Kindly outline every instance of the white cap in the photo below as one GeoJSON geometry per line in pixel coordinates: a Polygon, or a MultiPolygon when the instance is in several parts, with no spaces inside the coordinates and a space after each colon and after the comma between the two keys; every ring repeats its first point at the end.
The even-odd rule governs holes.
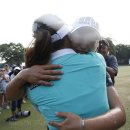
{"type": "MultiPolygon", "coordinates": [[[[77,19],[74,23],[71,30],[71,33],[73,33],[81,28],[84,29],[83,34],[85,30],[86,32],[85,31],[86,35],[86,36],[89,35],[88,37],[91,38],[95,37],[94,38],[94,40],[100,40],[101,37],[99,31],[99,26],[97,22],[91,17],[81,17],[77,19]]],[[[80,35],[82,35],[81,32],[80,30],[80,35]]]]}
{"type": "Polygon", "coordinates": [[[15,67],[14,70],[21,70],[19,67],[15,67]]]}

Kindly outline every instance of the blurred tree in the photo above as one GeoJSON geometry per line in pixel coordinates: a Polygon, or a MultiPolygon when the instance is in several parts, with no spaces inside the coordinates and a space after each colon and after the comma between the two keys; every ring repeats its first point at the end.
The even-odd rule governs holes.
{"type": "Polygon", "coordinates": [[[19,44],[11,43],[9,44],[1,44],[0,47],[0,56],[2,60],[7,61],[5,62],[11,65],[13,64],[20,65],[24,60],[24,48],[22,44],[18,43],[19,44]]]}
{"type": "Polygon", "coordinates": [[[119,44],[117,45],[116,46],[116,56],[119,63],[120,64],[128,64],[128,62],[130,58],[130,45],[119,44]]]}
{"type": "Polygon", "coordinates": [[[115,55],[116,57],[116,48],[114,44],[113,43],[112,38],[108,37],[109,38],[104,38],[108,41],[110,48],[110,55],[115,55]]]}

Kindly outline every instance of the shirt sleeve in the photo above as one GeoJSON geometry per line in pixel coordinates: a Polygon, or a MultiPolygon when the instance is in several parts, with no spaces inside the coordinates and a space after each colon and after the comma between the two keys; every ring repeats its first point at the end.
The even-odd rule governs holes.
{"type": "Polygon", "coordinates": [[[106,75],[106,86],[108,87],[112,87],[113,85],[112,79],[111,78],[109,74],[107,72],[106,75]]]}
{"type": "Polygon", "coordinates": [[[113,68],[114,69],[116,73],[115,76],[117,75],[118,71],[118,64],[117,60],[115,56],[111,56],[111,58],[109,62],[109,67],[113,68]]]}

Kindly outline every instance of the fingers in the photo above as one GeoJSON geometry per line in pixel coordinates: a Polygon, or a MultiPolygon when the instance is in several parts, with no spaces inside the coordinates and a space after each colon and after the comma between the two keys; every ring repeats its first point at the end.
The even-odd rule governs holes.
{"type": "Polygon", "coordinates": [[[58,76],[42,75],[40,76],[39,77],[39,81],[38,79],[37,84],[42,85],[48,86],[52,86],[54,84],[52,83],[47,81],[61,80],[60,79],[62,78],[58,76]]]}
{"type": "Polygon", "coordinates": [[[57,122],[49,122],[49,125],[53,126],[58,128],[62,126],[62,124],[57,122]]]}
{"type": "Polygon", "coordinates": [[[70,113],[64,112],[58,112],[57,111],[56,116],[63,118],[68,118],[66,117],[70,116],[70,113]]]}
{"type": "Polygon", "coordinates": [[[62,75],[64,73],[62,71],[56,70],[45,70],[41,72],[42,74],[49,75],[62,75]]]}
{"type": "Polygon", "coordinates": [[[42,67],[46,70],[55,69],[59,69],[63,67],[60,65],[45,65],[42,67]]]}
{"type": "Polygon", "coordinates": [[[56,76],[46,75],[41,75],[40,79],[42,80],[51,81],[56,80],[60,80],[62,78],[60,76],[56,76]]]}
{"type": "Polygon", "coordinates": [[[50,82],[40,80],[40,82],[39,80],[37,84],[42,85],[48,86],[52,86],[53,84],[50,82]]]}

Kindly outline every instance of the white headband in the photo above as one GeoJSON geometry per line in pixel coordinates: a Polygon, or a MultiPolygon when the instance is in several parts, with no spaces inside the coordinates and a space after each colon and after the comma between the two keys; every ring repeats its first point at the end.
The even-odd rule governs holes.
{"type": "Polygon", "coordinates": [[[70,32],[67,25],[64,24],[56,33],[57,34],[54,34],[51,36],[52,42],[53,43],[61,39],[62,39],[70,32]]]}
{"type": "MultiPolygon", "coordinates": [[[[52,42],[53,43],[59,40],[64,38],[70,31],[68,28],[68,26],[64,24],[56,33],[57,34],[54,34],[51,36],[52,42]]],[[[39,24],[35,22],[33,25],[33,32],[37,31],[38,27],[40,27],[40,25],[39,24]]]]}

